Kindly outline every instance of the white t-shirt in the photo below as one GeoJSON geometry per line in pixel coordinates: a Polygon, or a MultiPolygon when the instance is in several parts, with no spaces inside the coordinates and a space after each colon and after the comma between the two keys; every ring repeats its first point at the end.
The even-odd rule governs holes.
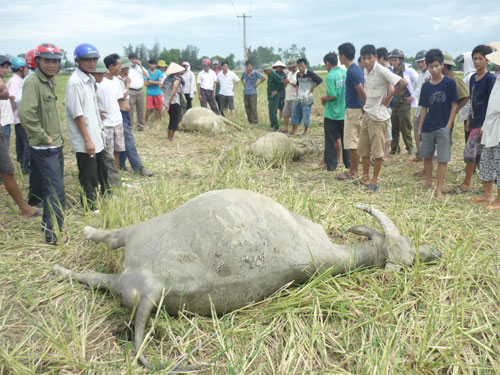
{"type": "Polygon", "coordinates": [[[0,100],[0,125],[3,126],[14,124],[14,116],[11,104],[10,99],[3,99],[5,100],[0,100]]]}
{"type": "Polygon", "coordinates": [[[298,70],[297,70],[294,72],[289,71],[287,77],[287,78],[289,82],[285,90],[285,100],[293,100],[297,99],[297,92],[296,87],[294,87],[291,83],[297,84],[297,76],[298,70]]]}
{"type": "Polygon", "coordinates": [[[240,80],[235,73],[229,70],[228,70],[226,75],[224,75],[223,71],[219,72],[217,75],[217,81],[220,85],[220,90],[219,94],[221,95],[228,96],[234,96],[234,87],[233,83],[237,83],[240,80]]]}
{"type": "Polygon", "coordinates": [[[393,73],[387,68],[381,65],[376,61],[371,71],[364,69],[365,87],[367,99],[363,109],[369,117],[376,121],[387,121],[391,116],[391,114],[386,106],[382,104],[382,100],[386,97],[389,84],[396,86],[401,79],[401,77],[393,73]]]}
{"type": "Polygon", "coordinates": [[[216,81],[216,75],[214,71],[210,69],[209,69],[208,73],[203,70],[197,74],[199,75],[198,76],[197,83],[200,84],[200,88],[202,88],[208,90],[214,90],[214,85],[216,81]]]}
{"type": "Polygon", "coordinates": [[[132,89],[139,90],[144,86],[144,74],[142,68],[137,64],[136,63],[135,67],[130,66],[129,71],[129,75],[128,75],[131,81],[130,86],[132,89]]]}
{"type": "Polygon", "coordinates": [[[122,122],[122,117],[118,101],[119,99],[123,98],[124,91],[122,89],[118,78],[114,77],[110,80],[104,77],[102,82],[97,84],[97,90],[99,102],[99,109],[106,112],[103,124],[106,127],[114,127],[120,125],[122,122]]]}

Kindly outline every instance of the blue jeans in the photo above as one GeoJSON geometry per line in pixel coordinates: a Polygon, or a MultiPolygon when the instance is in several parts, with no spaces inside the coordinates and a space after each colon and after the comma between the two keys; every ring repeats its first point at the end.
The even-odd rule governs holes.
{"type": "Polygon", "coordinates": [[[64,220],[63,216],[65,208],[64,169],[63,147],[38,150],[30,146],[30,152],[32,160],[30,179],[30,202],[32,198],[37,198],[43,202],[43,216],[42,223],[45,235],[46,242],[51,243],[57,243],[57,238],[53,221],[55,217],[58,229],[62,231],[64,220]]]}
{"type": "Polygon", "coordinates": [[[30,153],[29,146],[26,132],[20,123],[16,124],[15,123],[16,144],[16,148],[17,160],[21,167],[23,173],[29,173],[30,169],[30,153]]]}
{"type": "Polygon", "coordinates": [[[136,171],[142,169],[143,165],[141,159],[138,154],[135,142],[135,138],[132,132],[131,123],[129,112],[125,111],[121,111],[123,122],[123,127],[125,142],[125,151],[119,153],[119,165],[121,169],[125,169],[126,165],[127,157],[130,163],[133,170],[136,171]]]}
{"type": "Polygon", "coordinates": [[[312,105],[301,105],[297,103],[296,103],[293,109],[291,121],[292,125],[298,126],[303,120],[304,126],[308,127],[310,124],[310,119],[311,109],[312,105]]]}

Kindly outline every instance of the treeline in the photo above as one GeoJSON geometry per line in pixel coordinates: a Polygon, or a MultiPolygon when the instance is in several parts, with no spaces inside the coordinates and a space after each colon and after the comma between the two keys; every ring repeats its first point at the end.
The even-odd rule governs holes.
{"type": "MultiPolygon", "coordinates": [[[[185,61],[189,62],[192,70],[196,71],[201,70],[201,63],[204,58],[214,59],[219,59],[220,62],[227,61],[230,69],[244,68],[244,60],[235,61],[235,55],[232,53],[225,57],[220,55],[206,56],[198,56],[199,48],[190,44],[183,49],[174,48],[168,49],[164,47],[162,48],[159,42],[155,42],[152,48],[148,48],[145,44],[141,44],[134,46],[131,43],[123,48],[125,57],[135,52],[145,67],[149,59],[164,60],[168,65],[172,62],[180,64],[185,61]]],[[[301,58],[306,57],[305,47],[300,48],[293,43],[290,48],[284,49],[279,48],[276,50],[272,47],[266,47],[260,46],[254,49],[248,47],[248,57],[252,62],[256,69],[260,68],[263,63],[273,63],[278,60],[287,61],[293,58],[301,58]]]]}

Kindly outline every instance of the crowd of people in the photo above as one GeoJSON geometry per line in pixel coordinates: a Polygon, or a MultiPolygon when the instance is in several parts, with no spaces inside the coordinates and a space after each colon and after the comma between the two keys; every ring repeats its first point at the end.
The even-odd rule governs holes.
{"type": "MultiPolygon", "coordinates": [[[[500,52],[481,44],[463,55],[464,79],[452,72],[455,63],[452,56],[437,49],[418,52],[415,59],[419,72],[406,62],[404,52],[395,48],[390,54],[387,49],[366,45],[361,48],[359,60],[355,61],[356,48],[350,43],[344,43],[335,51],[324,55],[326,95],[320,96],[324,111],[325,148],[322,163],[328,171],[335,171],[342,161],[347,170],[334,177],[341,181],[350,181],[365,187],[368,192],[378,192],[378,180],[384,160],[400,151],[400,134],[406,149],[413,161],[423,161],[424,189],[432,189],[433,160],[437,158],[437,185],[433,194],[442,199],[447,163],[451,160],[452,134],[455,118],[464,123],[465,135],[464,160],[466,164],[464,182],[451,189],[449,193],[464,193],[470,190],[472,176],[476,169],[483,184],[483,194],[472,198],[472,202],[487,202],[490,209],[500,209],[500,86],[499,82],[500,52]],[[497,78],[487,70],[488,61],[497,65],[497,78]],[[498,184],[498,196],[494,196],[494,183],[498,184]]],[[[136,122],[139,131],[145,131],[152,115],[154,123],[161,121],[163,111],[169,114],[168,140],[172,141],[184,112],[192,107],[192,101],[197,92],[202,107],[208,107],[217,114],[235,116],[234,89],[241,79],[229,69],[227,61],[203,59],[201,71],[196,79],[189,64],[150,60],[146,69],[136,55],[122,56],[111,54],[102,59],[95,45],[84,43],[75,48],[74,57],[77,67],[68,80],[64,102],[69,141],[76,158],[83,208],[96,212],[97,193],[104,195],[120,183],[118,170],[127,170],[127,159],[132,170],[147,178],[155,174],[144,166],[137,150],[131,122],[136,122]]],[[[54,244],[67,240],[60,234],[64,224],[65,195],[64,180],[63,134],[56,106],[55,78],[63,55],[57,46],[45,42],[21,57],[10,60],[0,54],[0,175],[7,190],[21,210],[22,217],[41,217],[46,242],[54,244]],[[9,155],[11,124],[15,127],[17,160],[23,173],[29,173],[29,194],[26,203],[14,178],[14,167],[9,155]],[[2,81],[12,72],[7,84],[2,81]]],[[[324,80],[307,68],[307,59],[301,59],[262,65],[263,75],[254,69],[251,61],[247,61],[241,77],[245,110],[249,124],[258,124],[257,87],[267,80],[267,97],[270,125],[273,130],[297,136],[299,125],[303,124],[302,137],[308,136],[315,90],[324,80]],[[280,131],[278,115],[285,127],[280,131]]]]}

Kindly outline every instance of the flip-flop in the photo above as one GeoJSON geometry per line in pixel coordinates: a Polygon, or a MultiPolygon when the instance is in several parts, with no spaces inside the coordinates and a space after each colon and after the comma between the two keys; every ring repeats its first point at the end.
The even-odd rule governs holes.
{"type": "Polygon", "coordinates": [[[359,186],[363,186],[367,187],[365,186],[371,185],[368,183],[364,183],[360,180],[362,179],[353,179],[352,183],[355,185],[359,186]]]}
{"type": "Polygon", "coordinates": [[[370,192],[373,193],[375,193],[379,190],[379,186],[375,184],[371,183],[369,184],[365,184],[366,189],[370,192]]]}
{"type": "Polygon", "coordinates": [[[456,195],[463,194],[469,191],[467,190],[462,189],[460,185],[456,185],[456,186],[447,192],[445,193],[447,194],[456,195]]]}
{"type": "Polygon", "coordinates": [[[336,180],[343,181],[349,180],[353,179],[349,173],[347,172],[343,172],[341,173],[336,175],[335,178],[336,180]]]}
{"type": "Polygon", "coordinates": [[[489,203],[493,201],[494,200],[489,200],[482,197],[473,197],[472,199],[471,197],[471,202],[476,203],[487,202],[489,203]]]}
{"type": "Polygon", "coordinates": [[[488,205],[487,208],[489,210],[500,210],[500,207],[496,206],[488,205]]]}

